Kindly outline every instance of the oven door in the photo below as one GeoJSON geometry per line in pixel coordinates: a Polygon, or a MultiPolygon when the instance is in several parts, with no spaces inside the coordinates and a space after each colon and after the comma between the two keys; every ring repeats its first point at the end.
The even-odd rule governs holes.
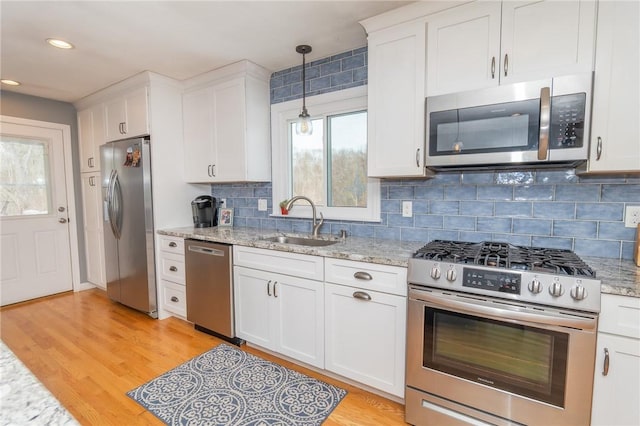
{"type": "Polygon", "coordinates": [[[407,345],[406,407],[407,421],[414,424],[425,424],[440,421],[447,412],[453,425],[453,419],[463,416],[493,424],[589,424],[595,354],[597,315],[561,311],[484,297],[473,296],[432,289],[422,289],[411,286],[409,295],[407,345]]]}

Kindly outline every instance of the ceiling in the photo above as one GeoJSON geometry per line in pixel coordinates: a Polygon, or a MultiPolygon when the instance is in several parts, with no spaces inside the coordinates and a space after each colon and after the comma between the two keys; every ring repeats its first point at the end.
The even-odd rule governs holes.
{"type": "Polygon", "coordinates": [[[248,59],[272,71],[276,71],[300,64],[302,59],[295,49],[297,44],[310,44],[314,50],[306,57],[310,61],[366,45],[366,34],[358,21],[410,3],[405,1],[125,1],[14,1],[0,0],[0,78],[18,80],[23,85],[15,87],[3,85],[1,89],[62,101],[73,102],[98,90],[143,71],[148,70],[179,80],[183,80],[243,59],[248,59]],[[55,49],[44,42],[48,38],[59,38],[75,44],[72,50],[55,49]]]}

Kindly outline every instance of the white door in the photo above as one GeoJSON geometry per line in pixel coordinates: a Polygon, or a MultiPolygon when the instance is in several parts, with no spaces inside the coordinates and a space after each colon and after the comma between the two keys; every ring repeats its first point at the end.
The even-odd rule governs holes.
{"type": "Polygon", "coordinates": [[[66,291],[73,289],[68,206],[66,189],[64,139],[62,130],[14,123],[2,122],[0,139],[0,304],[5,305],[66,291]]]}

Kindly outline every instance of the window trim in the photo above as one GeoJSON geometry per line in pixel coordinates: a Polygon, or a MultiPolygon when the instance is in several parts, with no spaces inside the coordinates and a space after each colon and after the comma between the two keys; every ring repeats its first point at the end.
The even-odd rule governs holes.
{"type": "MultiPolygon", "coordinates": [[[[286,217],[282,215],[279,206],[279,202],[290,197],[289,191],[291,180],[291,169],[289,165],[290,149],[288,138],[288,123],[298,117],[301,106],[301,99],[271,105],[272,167],[272,216],[282,217],[311,218],[312,212],[311,207],[304,203],[296,203],[296,207],[290,211],[286,217]]],[[[367,99],[367,85],[328,93],[306,98],[306,105],[311,112],[312,118],[362,110],[368,110],[367,99]]],[[[380,186],[379,179],[368,178],[367,189],[367,208],[347,207],[334,207],[318,206],[318,216],[321,211],[325,219],[374,222],[380,222],[380,186]]]]}

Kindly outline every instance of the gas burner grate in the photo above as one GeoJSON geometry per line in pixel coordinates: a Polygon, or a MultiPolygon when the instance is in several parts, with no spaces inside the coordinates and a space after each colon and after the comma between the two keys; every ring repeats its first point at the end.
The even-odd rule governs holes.
{"type": "Polygon", "coordinates": [[[581,276],[595,279],[595,272],[579,258],[576,254],[569,250],[534,247],[517,246],[501,242],[482,242],[478,243],[438,240],[434,240],[420,249],[414,254],[414,258],[455,263],[473,264],[508,269],[549,273],[559,275],[581,276]]]}

